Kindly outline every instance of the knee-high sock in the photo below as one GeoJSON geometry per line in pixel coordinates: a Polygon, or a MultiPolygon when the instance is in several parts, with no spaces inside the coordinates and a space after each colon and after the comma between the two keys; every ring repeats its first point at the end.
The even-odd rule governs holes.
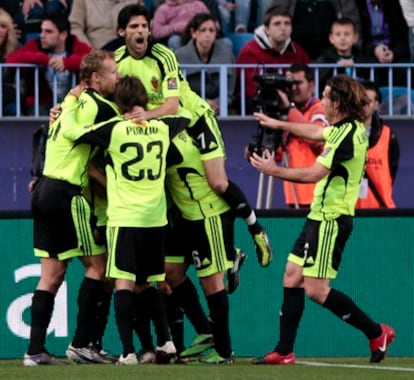
{"type": "Polygon", "coordinates": [[[102,349],[102,342],[108,320],[113,291],[112,286],[106,287],[106,283],[104,288],[103,288],[97,303],[97,312],[95,324],[93,331],[92,341],[94,345],[98,350],[98,351],[102,349]]]}
{"type": "Polygon", "coordinates": [[[206,297],[210,313],[210,317],[212,321],[212,327],[215,344],[215,348],[219,355],[225,358],[229,358],[232,354],[231,341],[229,329],[229,305],[227,292],[223,290],[206,297]]]}
{"type": "Polygon", "coordinates": [[[143,350],[154,351],[153,339],[151,332],[151,323],[150,318],[148,314],[148,307],[143,301],[142,297],[138,294],[134,294],[135,300],[135,315],[133,321],[133,326],[136,333],[140,341],[143,350]]]}
{"type": "Polygon", "coordinates": [[[187,317],[195,329],[198,334],[211,334],[211,328],[207,317],[200,302],[199,296],[195,287],[191,279],[187,277],[183,283],[176,287],[172,289],[172,296],[175,301],[175,303],[183,309],[187,317]]]}
{"type": "Polygon", "coordinates": [[[123,348],[123,353],[124,357],[129,354],[136,352],[133,343],[133,319],[135,314],[134,301],[134,292],[127,290],[120,290],[115,292],[114,298],[115,316],[118,331],[123,348]]]}
{"type": "Polygon", "coordinates": [[[31,313],[31,319],[30,340],[27,353],[30,355],[38,354],[45,351],[45,343],[48,325],[49,325],[53,311],[55,295],[47,291],[39,290],[35,290],[32,298],[31,313]]]}
{"type": "Polygon", "coordinates": [[[381,327],[360,309],[352,299],[346,295],[334,289],[331,289],[323,306],[329,310],[345,322],[358,329],[364,333],[368,339],[376,338],[381,335],[381,327]]]}
{"type": "Polygon", "coordinates": [[[259,233],[262,229],[261,225],[258,222],[255,213],[249,203],[245,195],[238,185],[233,182],[229,180],[229,184],[225,192],[220,195],[229,205],[239,218],[240,217],[246,221],[250,233],[253,234],[259,233]]]}
{"type": "Polygon", "coordinates": [[[175,346],[178,354],[179,353],[184,350],[184,314],[183,309],[178,306],[175,301],[173,297],[169,295],[164,295],[166,307],[168,322],[173,342],[175,346]]]}
{"type": "Polygon", "coordinates": [[[92,341],[97,312],[97,304],[103,291],[104,283],[103,281],[93,279],[85,277],[83,280],[78,293],[78,306],[77,325],[72,344],[75,347],[87,347],[92,341]]]}
{"type": "Polygon", "coordinates": [[[155,331],[157,336],[157,345],[161,347],[166,343],[164,342],[171,340],[168,325],[165,303],[160,291],[156,288],[150,287],[145,289],[141,294],[143,301],[148,307],[148,312],[150,317],[153,322],[155,331]]]}
{"type": "Polygon", "coordinates": [[[275,351],[282,355],[286,355],[293,351],[294,344],[296,339],[297,332],[304,309],[304,288],[288,288],[284,287],[284,297],[279,319],[280,321],[280,334],[279,341],[275,348],[275,351]]]}

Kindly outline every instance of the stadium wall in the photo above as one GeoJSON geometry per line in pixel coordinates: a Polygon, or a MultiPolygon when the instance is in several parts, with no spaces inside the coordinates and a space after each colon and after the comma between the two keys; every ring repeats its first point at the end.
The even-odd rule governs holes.
{"type": "MultiPolygon", "coordinates": [[[[411,238],[414,224],[414,210],[395,210],[391,212],[362,212],[355,218],[354,231],[345,250],[340,273],[332,286],[345,292],[358,302],[367,313],[378,321],[390,324],[396,329],[397,337],[389,351],[389,356],[414,356],[414,324],[412,318],[414,314],[414,258],[411,238]]],[[[303,211],[261,211],[260,218],[268,231],[274,248],[274,260],[268,268],[259,268],[251,240],[244,224],[238,220],[236,224],[236,244],[249,255],[241,271],[241,286],[230,297],[231,329],[234,350],[237,356],[253,356],[260,355],[272,349],[278,336],[278,314],[282,299],[282,278],[286,257],[304,222],[303,211]]],[[[21,358],[27,348],[29,333],[31,296],[40,276],[40,261],[32,255],[32,222],[28,213],[0,213],[0,237],[3,260],[0,269],[0,359],[11,358],[21,358]]],[[[303,319],[299,331],[295,349],[297,356],[369,356],[368,340],[361,333],[346,325],[326,310],[307,300],[303,319]]],[[[67,277],[58,294],[47,340],[47,348],[56,355],[63,356],[75,329],[77,293],[84,271],[79,262],[75,260],[69,266],[67,277]]],[[[112,311],[104,340],[105,349],[117,354],[121,349],[112,311]]],[[[190,343],[194,335],[193,329],[187,325],[185,342],[190,343]]],[[[190,275],[194,278],[194,271],[190,269],[190,275]]],[[[137,349],[141,346],[136,342],[137,349]]]]}
{"type": "MultiPolygon", "coordinates": [[[[0,141],[2,145],[0,152],[0,211],[30,210],[30,194],[26,188],[30,179],[30,173],[32,149],[32,135],[36,128],[48,121],[44,119],[31,119],[27,118],[17,119],[0,119],[0,141]]],[[[257,191],[259,175],[243,157],[244,148],[255,134],[257,125],[253,118],[224,118],[220,123],[227,151],[227,169],[229,176],[234,182],[238,183],[245,192],[251,204],[256,206],[257,191]]],[[[394,196],[398,208],[414,208],[414,158],[412,146],[414,139],[414,128],[412,120],[406,118],[387,121],[395,130],[399,138],[401,149],[400,166],[394,187],[394,196]]],[[[271,208],[285,208],[282,184],[279,180],[275,180],[271,208]]]]}

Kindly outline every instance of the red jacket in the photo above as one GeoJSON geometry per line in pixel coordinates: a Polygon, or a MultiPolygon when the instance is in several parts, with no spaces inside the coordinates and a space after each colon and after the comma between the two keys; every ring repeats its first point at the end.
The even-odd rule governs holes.
{"type": "MultiPolygon", "coordinates": [[[[286,49],[281,54],[272,48],[269,41],[264,33],[263,26],[256,29],[254,38],[243,46],[237,57],[236,64],[253,64],[257,65],[257,68],[249,69],[245,69],[246,97],[255,97],[258,83],[253,79],[255,75],[260,74],[260,70],[264,64],[288,64],[301,63],[308,64],[312,62],[304,49],[298,44],[294,42],[290,42],[286,49]]],[[[240,70],[238,70],[238,80],[240,84],[240,70]]]]}
{"type": "MultiPolygon", "coordinates": [[[[27,63],[47,66],[51,57],[41,47],[39,38],[29,40],[25,45],[9,54],[5,63],[27,63]]],[[[65,69],[76,73],[79,71],[82,58],[92,50],[92,47],[81,41],[75,35],[69,35],[66,41],[66,48],[67,56],[63,58],[65,69]]],[[[26,92],[25,106],[28,107],[34,104],[34,69],[26,69],[22,71],[26,82],[26,92]]],[[[41,69],[39,79],[39,100],[40,104],[48,104],[52,102],[52,92],[44,76],[44,71],[41,69]]]]}

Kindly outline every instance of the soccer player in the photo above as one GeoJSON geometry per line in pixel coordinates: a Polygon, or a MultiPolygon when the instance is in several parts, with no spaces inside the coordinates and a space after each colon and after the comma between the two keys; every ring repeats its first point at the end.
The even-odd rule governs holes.
{"type": "MultiPolygon", "coordinates": [[[[62,114],[49,128],[43,174],[34,189],[32,199],[32,210],[34,229],[34,254],[41,259],[42,275],[32,298],[30,340],[28,349],[23,362],[25,366],[33,366],[41,364],[57,364],[56,360],[46,351],[45,344],[47,330],[53,310],[55,296],[64,279],[69,261],[75,257],[79,257],[86,269],[85,276],[79,289],[77,327],[72,343],[68,349],[82,356],[83,360],[101,363],[107,362],[90,343],[96,312],[96,306],[102,298],[106,260],[104,247],[96,243],[93,236],[93,228],[90,222],[92,210],[82,193],[89,183],[87,167],[94,150],[91,146],[75,144],[63,136],[62,131],[65,121],[62,114]]],[[[79,99],[79,111],[85,124],[107,119],[118,113],[116,106],[104,98],[113,93],[119,77],[112,53],[100,51],[94,51],[84,57],[81,65],[80,78],[87,88],[79,99]]],[[[70,93],[67,97],[68,102],[74,97],[70,93]]]]}
{"type": "Polygon", "coordinates": [[[223,198],[237,214],[245,220],[254,242],[260,266],[268,266],[272,258],[272,251],[265,231],[258,221],[244,194],[238,186],[227,178],[224,164],[225,160],[225,149],[221,134],[214,112],[205,100],[192,91],[188,83],[181,75],[175,53],[160,43],[152,43],[150,39],[150,17],[148,12],[144,7],[137,5],[128,5],[121,10],[118,16],[118,34],[124,38],[125,45],[116,50],[115,57],[120,74],[138,76],[146,88],[149,100],[148,109],[140,108],[135,111],[134,116],[141,120],[147,120],[156,117],[180,113],[182,109],[190,112],[192,116],[192,121],[188,131],[200,150],[207,180],[213,190],[223,198]]]}
{"type": "MultiPolygon", "coordinates": [[[[134,292],[139,291],[146,300],[146,305],[156,328],[157,336],[156,361],[160,363],[169,362],[170,358],[175,355],[176,350],[170,337],[164,303],[159,289],[152,286],[152,282],[157,282],[161,288],[168,292],[168,287],[164,282],[165,237],[167,222],[167,208],[164,182],[165,178],[166,159],[170,138],[186,128],[191,119],[177,116],[146,121],[127,120],[121,115],[101,124],[68,128],[65,132],[65,136],[79,143],[85,143],[105,148],[107,156],[106,174],[107,180],[108,218],[107,223],[108,257],[107,277],[115,279],[115,317],[123,349],[117,364],[138,364],[133,342],[133,321],[135,317],[134,292]]],[[[124,76],[118,83],[114,98],[121,112],[131,111],[134,106],[147,106],[147,95],[145,89],[137,77],[124,76]]],[[[73,113],[73,107],[62,112],[73,113]]]]}
{"type": "Polygon", "coordinates": [[[280,315],[280,334],[279,341],[273,351],[253,360],[253,364],[295,364],[295,355],[293,349],[298,327],[304,310],[304,295],[330,311],[342,320],[363,332],[368,339],[371,352],[370,362],[379,362],[384,359],[388,346],[395,337],[395,330],[388,325],[376,323],[356,305],[353,300],[341,292],[330,287],[330,281],[336,278],[345,245],[351,233],[355,206],[363,176],[368,145],[368,139],[363,121],[365,114],[365,105],[367,101],[363,87],[358,81],[342,74],[329,79],[324,89],[322,101],[330,127],[321,128],[315,124],[287,122],[274,119],[260,113],[254,113],[257,120],[266,127],[285,130],[296,135],[326,142],[324,149],[312,166],[305,168],[284,168],[276,165],[269,151],[265,151],[263,158],[256,154],[250,155],[250,163],[260,172],[293,182],[317,182],[311,208],[302,231],[295,243],[287,263],[283,281],[284,289],[284,297],[280,315]]]}
{"type": "MultiPolygon", "coordinates": [[[[167,158],[167,179],[166,184],[174,204],[178,207],[180,215],[173,220],[172,227],[170,248],[166,258],[167,281],[172,289],[172,295],[179,306],[183,308],[185,312],[192,312],[192,300],[196,298],[196,291],[186,275],[187,269],[191,263],[195,266],[208,306],[215,347],[209,354],[200,357],[200,361],[209,364],[230,364],[234,362],[229,329],[229,302],[224,283],[224,276],[227,270],[233,267],[234,245],[234,222],[236,215],[225,200],[214,192],[208,183],[200,153],[186,130],[177,135],[172,141],[167,158]]],[[[198,325],[200,334],[203,328],[208,333],[198,337],[198,346],[209,347],[208,326],[198,325]]],[[[194,348],[182,352],[181,357],[189,355],[194,348]]],[[[196,319],[203,321],[203,317],[196,319]]]]}

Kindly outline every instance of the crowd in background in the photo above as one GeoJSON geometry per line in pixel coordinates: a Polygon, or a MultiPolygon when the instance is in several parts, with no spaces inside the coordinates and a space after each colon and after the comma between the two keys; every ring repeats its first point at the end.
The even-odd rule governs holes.
{"type": "MultiPolygon", "coordinates": [[[[342,72],[351,73],[354,63],[407,63],[412,61],[413,9],[410,1],[374,0],[298,0],[294,1],[276,0],[119,0],[27,0],[21,1],[1,0],[0,5],[0,63],[37,64],[42,68],[39,77],[39,115],[47,115],[47,108],[53,104],[52,92],[58,92],[57,102],[70,87],[70,75],[78,72],[80,61],[92,48],[114,50],[123,43],[117,34],[117,14],[125,5],[136,3],[147,6],[152,16],[152,39],[165,44],[175,51],[181,64],[255,64],[258,69],[228,71],[228,105],[231,113],[240,114],[241,96],[245,96],[247,114],[251,114],[257,83],[252,79],[265,64],[324,63],[338,64],[342,72]],[[241,48],[235,46],[236,37],[243,35],[246,41],[241,48]]],[[[185,74],[196,92],[206,99],[215,111],[219,112],[220,79],[219,68],[213,66],[203,72],[198,68],[189,69],[185,74]]],[[[16,115],[16,90],[15,69],[2,69],[3,99],[3,115],[16,115]]],[[[35,115],[34,102],[33,70],[25,69],[19,82],[23,115],[35,115]]],[[[381,87],[389,84],[388,70],[384,68],[370,78],[368,69],[356,71],[356,76],[362,79],[374,79],[381,87]]],[[[393,69],[393,85],[411,87],[407,82],[406,69],[393,69]]],[[[321,76],[320,91],[333,70],[326,70],[321,76]]]]}

